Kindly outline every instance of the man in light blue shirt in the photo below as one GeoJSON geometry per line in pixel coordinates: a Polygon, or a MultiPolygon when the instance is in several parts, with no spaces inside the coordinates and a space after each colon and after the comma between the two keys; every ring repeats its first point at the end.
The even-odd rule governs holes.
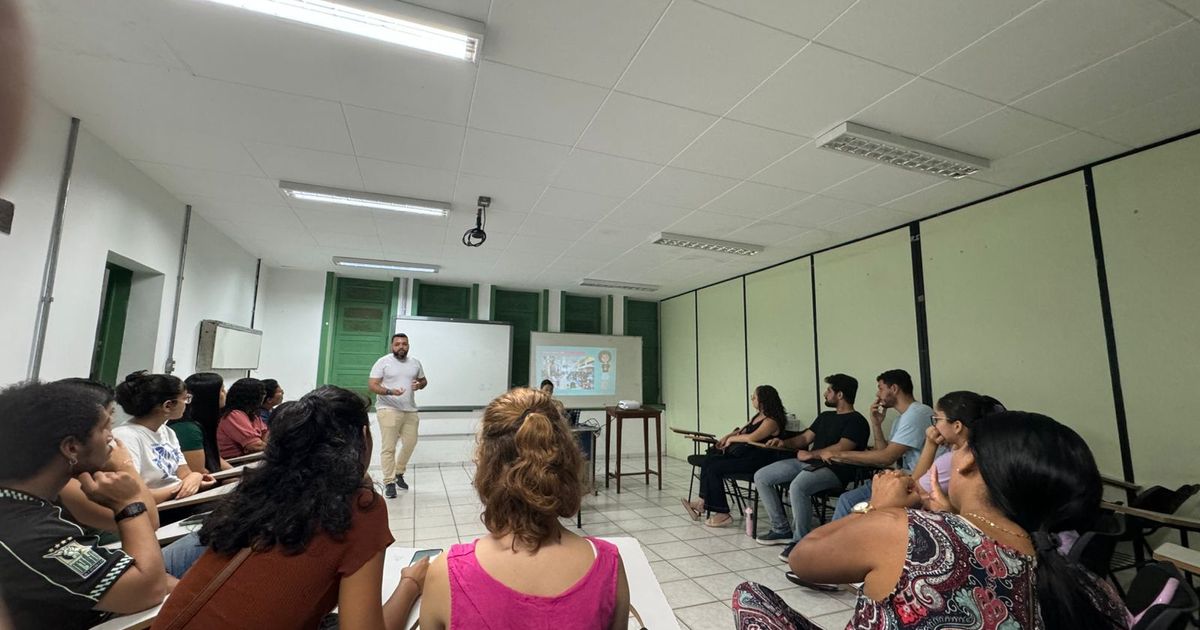
{"type": "MultiPolygon", "coordinates": [[[[889,467],[899,462],[900,468],[911,472],[918,460],[925,440],[925,430],[929,427],[934,411],[929,406],[914,400],[912,378],[904,369],[892,369],[884,372],[877,377],[877,397],[870,410],[870,421],[874,442],[871,450],[852,452],[847,451],[829,454],[828,461],[884,468],[889,467]],[[895,421],[889,438],[884,436],[882,425],[888,408],[894,408],[901,416],[895,421]]],[[[833,519],[838,519],[851,512],[855,505],[870,500],[872,485],[868,482],[862,486],[841,495],[833,519]]]]}

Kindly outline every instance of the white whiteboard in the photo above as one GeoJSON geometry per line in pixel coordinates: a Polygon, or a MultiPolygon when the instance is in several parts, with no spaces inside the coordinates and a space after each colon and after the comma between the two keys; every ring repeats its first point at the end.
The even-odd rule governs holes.
{"type": "Polygon", "coordinates": [[[429,382],[428,387],[415,393],[418,409],[433,410],[452,408],[482,409],[494,398],[508,390],[510,381],[512,340],[512,326],[502,323],[415,317],[397,318],[395,332],[404,333],[410,338],[410,356],[420,361],[429,382]]]}
{"type": "Polygon", "coordinates": [[[262,337],[262,332],[236,328],[232,328],[219,324],[215,328],[210,369],[257,369],[259,365],[262,337]]]}

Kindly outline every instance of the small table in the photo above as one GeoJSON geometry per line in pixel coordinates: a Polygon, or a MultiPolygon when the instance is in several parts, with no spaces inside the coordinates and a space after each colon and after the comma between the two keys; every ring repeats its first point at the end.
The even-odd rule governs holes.
{"type": "MultiPolygon", "coordinates": [[[[598,438],[598,434],[601,430],[599,426],[594,426],[590,424],[579,424],[571,427],[571,431],[577,435],[587,434],[591,441],[590,455],[588,458],[591,469],[591,486],[594,495],[598,495],[598,489],[596,485],[596,475],[595,454],[598,438]]],[[[577,528],[582,528],[582,502],[577,514],[577,528]]]]}
{"type": "Polygon", "coordinates": [[[621,492],[621,477],[631,475],[645,475],[646,485],[650,484],[650,474],[658,476],[658,489],[662,490],[662,485],[661,410],[649,408],[632,409],[628,410],[613,406],[605,407],[606,416],[605,423],[606,452],[605,457],[606,487],[608,487],[610,477],[616,478],[617,494],[621,492]],[[643,426],[645,469],[637,472],[621,472],[622,427],[624,419],[643,419],[643,426]],[[657,470],[651,470],[649,466],[649,428],[651,419],[655,420],[655,428],[657,463],[657,470]],[[611,425],[616,422],[616,474],[609,472],[611,433],[611,425]]]}

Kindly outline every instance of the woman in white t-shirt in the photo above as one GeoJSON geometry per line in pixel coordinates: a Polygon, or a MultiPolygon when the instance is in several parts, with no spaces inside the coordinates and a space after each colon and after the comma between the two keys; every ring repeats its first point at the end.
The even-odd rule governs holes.
{"type": "Polygon", "coordinates": [[[182,380],[173,376],[139,371],[129,375],[116,387],[116,402],[133,418],[125,424],[113,429],[114,436],[122,441],[131,455],[135,466],[157,503],[190,496],[216,484],[210,475],[191,471],[181,451],[177,436],[166,423],[182,416],[190,398],[182,380]]]}

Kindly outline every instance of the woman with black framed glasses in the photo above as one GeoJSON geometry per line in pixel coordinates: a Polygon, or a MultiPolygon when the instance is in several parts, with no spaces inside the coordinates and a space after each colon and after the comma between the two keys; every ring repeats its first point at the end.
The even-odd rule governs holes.
{"type": "Polygon", "coordinates": [[[190,469],[180,447],[178,438],[167,422],[181,417],[192,398],[180,379],[170,375],[149,373],[140,370],[129,375],[116,388],[116,400],[123,410],[134,418],[113,430],[113,435],[124,443],[132,458],[134,466],[158,503],[177,498],[184,498],[215,485],[215,480],[209,475],[190,469]]]}

